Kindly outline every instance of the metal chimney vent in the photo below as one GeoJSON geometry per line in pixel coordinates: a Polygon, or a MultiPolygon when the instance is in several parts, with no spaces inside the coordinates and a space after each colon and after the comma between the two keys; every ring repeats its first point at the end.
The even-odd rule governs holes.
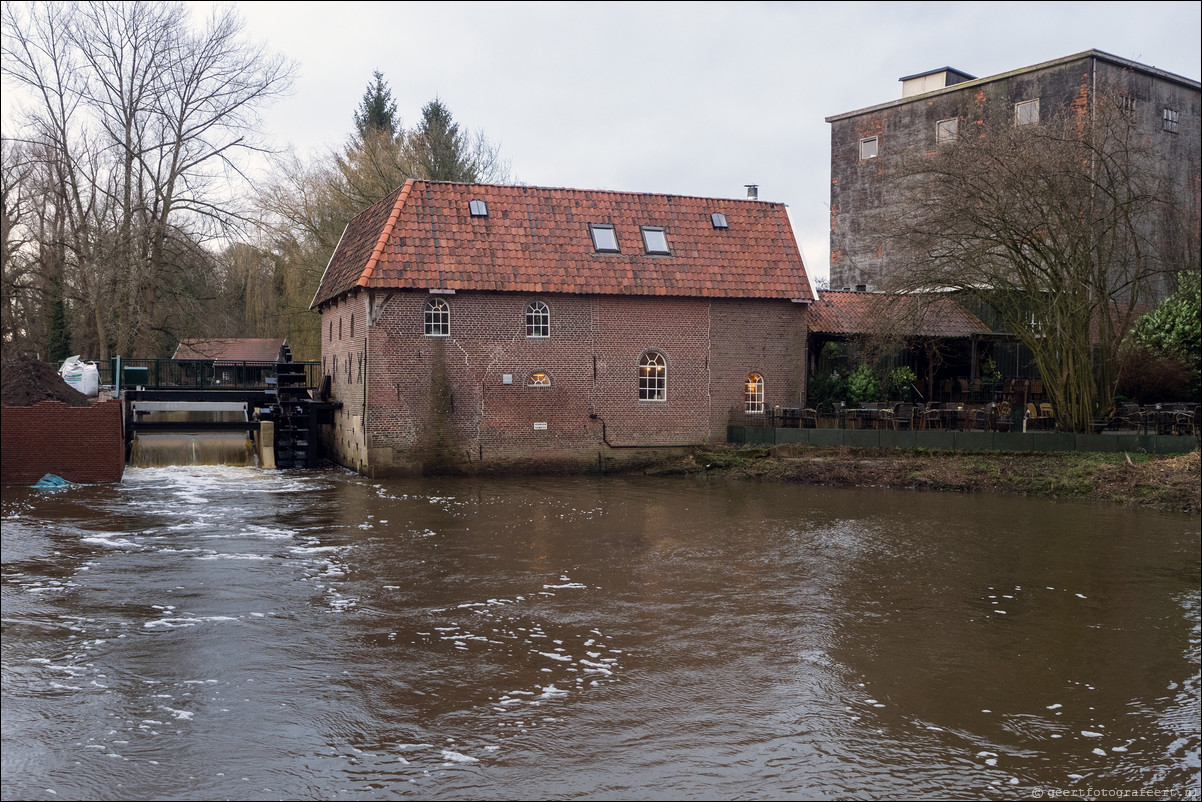
{"type": "Polygon", "coordinates": [[[754,184],[747,184],[745,186],[747,190],[747,199],[752,200],[758,200],[758,185],[754,184]]]}

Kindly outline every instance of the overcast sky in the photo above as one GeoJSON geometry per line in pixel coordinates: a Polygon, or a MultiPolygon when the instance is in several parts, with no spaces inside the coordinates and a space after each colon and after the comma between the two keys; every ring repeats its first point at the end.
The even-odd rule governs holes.
{"type": "Polygon", "coordinates": [[[1095,48],[1192,78],[1202,78],[1202,3],[1196,2],[1093,2],[754,3],[465,3],[245,2],[235,4],[246,20],[248,34],[297,61],[295,92],[268,111],[268,135],[308,155],[344,141],[373,69],[385,74],[405,125],[416,122],[423,104],[438,95],[464,127],[483,130],[510,161],[513,180],[531,185],[622,190],[718,197],[745,197],[745,183],[759,184],[760,199],[785,202],[807,264],[815,276],[827,275],[830,136],[824,117],[900,98],[899,77],[947,65],[982,77],[1095,48]]]}

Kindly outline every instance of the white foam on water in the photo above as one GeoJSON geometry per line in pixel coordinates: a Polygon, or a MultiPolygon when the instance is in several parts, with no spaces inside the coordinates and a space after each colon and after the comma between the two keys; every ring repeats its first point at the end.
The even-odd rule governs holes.
{"type": "Polygon", "coordinates": [[[269,555],[249,554],[233,554],[211,553],[195,557],[194,559],[203,561],[222,560],[264,561],[272,559],[269,555]]]}
{"type": "Polygon", "coordinates": [[[1085,730],[1081,731],[1081,735],[1088,738],[1099,738],[1103,737],[1103,733],[1096,732],[1085,730]]]}
{"type": "Polygon", "coordinates": [[[193,712],[176,709],[166,706],[161,705],[160,709],[170,713],[178,720],[191,720],[194,716],[193,712]]]}
{"type": "Polygon", "coordinates": [[[1100,748],[1095,748],[1091,750],[1093,754],[1104,757],[1107,756],[1106,751],[1100,748]]]}
{"type": "Polygon", "coordinates": [[[566,662],[572,662],[571,656],[556,653],[538,652],[541,655],[557,661],[566,662]]]}
{"type": "Polygon", "coordinates": [[[82,542],[94,543],[116,549],[141,548],[140,544],[134,542],[124,538],[113,536],[95,535],[81,538],[82,542]]]}

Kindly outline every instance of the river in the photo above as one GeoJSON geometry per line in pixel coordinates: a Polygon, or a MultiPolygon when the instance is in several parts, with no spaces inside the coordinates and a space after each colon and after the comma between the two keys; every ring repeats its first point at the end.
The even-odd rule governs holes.
{"type": "Polygon", "coordinates": [[[1154,798],[1197,798],[1200,778],[1200,517],[1053,500],[728,482],[691,478],[524,478],[373,481],[344,472],[264,472],[249,468],[177,467],[128,470],[121,485],[3,490],[3,799],[814,799],[1103,797],[1126,789],[1154,798]]]}

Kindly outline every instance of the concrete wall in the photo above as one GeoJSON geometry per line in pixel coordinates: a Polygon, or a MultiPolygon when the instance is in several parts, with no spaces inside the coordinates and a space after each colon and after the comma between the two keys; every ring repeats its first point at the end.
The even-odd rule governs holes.
{"type": "MultiPolygon", "coordinates": [[[[441,296],[450,306],[450,336],[425,336],[423,329],[424,292],[377,293],[370,303],[374,319],[367,332],[366,383],[334,382],[334,397],[345,405],[329,437],[342,464],[373,475],[443,469],[593,467],[651,459],[639,451],[725,441],[729,410],[742,408],[746,376],[753,371],[764,376],[766,405],[797,406],[801,397],[805,360],[805,307],[791,302],[502,293],[464,293],[441,296]],[[638,400],[638,361],[647,350],[657,350],[667,361],[667,400],[638,400]],[[535,299],[550,308],[550,337],[526,337],[525,309],[535,299]],[[360,463],[351,444],[357,423],[363,433],[365,457],[360,463]],[[550,387],[532,386],[531,375],[538,371],[550,377],[550,387]],[[362,388],[366,388],[366,415],[361,412],[362,388]]],[[[324,359],[332,370],[335,356],[342,371],[349,346],[337,341],[337,326],[324,359]]],[[[346,304],[323,309],[323,343],[329,336],[328,316],[350,313],[346,304]]]]}
{"type": "Polygon", "coordinates": [[[122,409],[120,400],[108,400],[85,407],[73,407],[60,402],[48,401],[29,407],[3,407],[0,416],[2,427],[2,481],[7,484],[32,484],[49,472],[75,483],[115,483],[121,480],[125,464],[125,447],[122,426],[122,409]]]}

